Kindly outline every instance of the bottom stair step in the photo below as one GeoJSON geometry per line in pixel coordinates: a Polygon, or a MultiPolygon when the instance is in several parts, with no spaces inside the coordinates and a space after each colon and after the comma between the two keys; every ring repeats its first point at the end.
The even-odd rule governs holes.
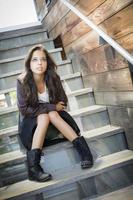
{"type": "Polygon", "coordinates": [[[85,200],[133,200],[133,185],[130,186],[116,191],[115,191],[101,196],[96,198],[91,198],[93,199],[88,198],[82,199],[85,200]]]}
{"type": "MultiPolygon", "coordinates": [[[[96,176],[104,172],[107,172],[122,167],[126,166],[130,164],[133,164],[133,152],[129,150],[125,150],[123,151],[106,156],[97,159],[92,169],[84,170],[81,169],[79,164],[75,166],[69,171],[65,173],[58,173],[53,176],[53,180],[46,182],[42,183],[32,182],[28,180],[23,181],[10,185],[0,188],[0,200],[8,199],[13,198],[11,199],[17,200],[23,197],[39,194],[43,192],[52,191],[53,191],[58,188],[61,187],[78,182],[78,181],[82,181],[89,178],[96,176]]],[[[131,186],[131,181],[130,184],[131,186]]]]}

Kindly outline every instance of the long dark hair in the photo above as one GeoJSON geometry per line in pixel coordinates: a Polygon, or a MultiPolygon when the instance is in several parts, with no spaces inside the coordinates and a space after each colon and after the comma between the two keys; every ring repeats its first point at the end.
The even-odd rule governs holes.
{"type": "Polygon", "coordinates": [[[44,52],[46,56],[47,62],[47,68],[45,73],[44,80],[48,89],[50,103],[54,103],[55,104],[59,102],[59,101],[63,101],[66,105],[68,100],[62,85],[60,78],[56,72],[57,67],[53,60],[46,49],[41,45],[36,45],[30,49],[27,56],[26,57],[25,62],[25,66],[26,74],[23,81],[24,90],[26,98],[27,103],[33,106],[35,106],[38,104],[38,100],[37,87],[34,80],[32,70],[31,72],[30,66],[30,62],[34,51],[39,50],[44,52]]]}

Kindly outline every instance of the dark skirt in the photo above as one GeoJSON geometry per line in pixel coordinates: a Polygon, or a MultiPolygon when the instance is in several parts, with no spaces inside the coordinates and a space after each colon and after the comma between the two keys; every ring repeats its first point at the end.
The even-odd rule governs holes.
{"type": "MultiPolygon", "coordinates": [[[[28,150],[32,149],[31,148],[33,136],[34,133],[37,125],[37,118],[35,117],[24,117],[19,114],[19,136],[22,143],[24,147],[28,150]]],[[[59,133],[60,133],[58,129],[56,129],[56,127],[50,123],[48,128],[45,140],[43,146],[47,146],[61,142],[66,140],[67,139],[63,137],[61,138],[59,133]]],[[[61,111],[57,113],[71,126],[78,136],[80,135],[80,130],[73,118],[72,118],[70,114],[69,114],[65,111],[61,111]]]]}

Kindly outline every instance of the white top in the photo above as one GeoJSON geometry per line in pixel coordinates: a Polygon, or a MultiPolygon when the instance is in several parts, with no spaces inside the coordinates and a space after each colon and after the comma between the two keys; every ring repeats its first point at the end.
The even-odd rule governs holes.
{"type": "Polygon", "coordinates": [[[39,103],[49,102],[49,96],[47,88],[45,86],[45,91],[43,93],[39,93],[38,91],[38,97],[39,103]]]}

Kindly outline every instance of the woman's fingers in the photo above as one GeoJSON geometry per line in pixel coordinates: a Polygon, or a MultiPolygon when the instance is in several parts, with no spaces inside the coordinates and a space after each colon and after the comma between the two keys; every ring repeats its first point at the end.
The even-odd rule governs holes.
{"type": "Polygon", "coordinates": [[[62,105],[63,104],[64,106],[64,102],[62,101],[58,102],[62,105]]]}
{"type": "Polygon", "coordinates": [[[57,110],[59,111],[60,110],[64,110],[65,108],[64,102],[62,101],[61,101],[56,104],[57,106],[57,110]]]}

